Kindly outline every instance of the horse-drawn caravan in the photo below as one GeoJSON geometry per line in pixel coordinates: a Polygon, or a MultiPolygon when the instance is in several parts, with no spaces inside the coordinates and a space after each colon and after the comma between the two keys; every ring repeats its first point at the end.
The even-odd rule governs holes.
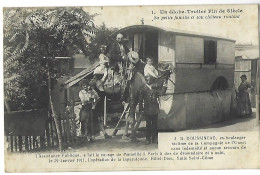
{"type": "MultiPolygon", "coordinates": [[[[164,28],[146,25],[135,25],[123,28],[111,35],[114,37],[121,32],[123,34],[125,43],[129,49],[138,53],[139,59],[145,61],[145,57],[152,57],[158,70],[162,70],[172,69],[171,74],[167,83],[167,90],[165,94],[160,97],[160,112],[158,118],[158,127],[159,131],[171,131],[201,126],[227,119],[230,113],[232,91],[234,79],[234,69],[235,41],[230,39],[215,36],[164,28]]],[[[74,101],[78,95],[79,87],[75,86],[78,82],[86,77],[93,77],[93,71],[99,65],[97,63],[65,82],[65,87],[67,87],[69,92],[68,97],[74,94],[74,101]]],[[[121,90],[117,90],[117,100],[111,100],[116,104],[114,107],[120,106],[121,100],[118,94],[121,90]]],[[[133,88],[139,89],[142,86],[137,83],[133,84],[133,88]]],[[[110,95],[114,90],[104,88],[110,95]]],[[[106,107],[109,111],[112,108],[106,107]]],[[[121,105],[120,110],[123,110],[121,105]]]]}
{"type": "Polygon", "coordinates": [[[170,131],[201,126],[227,119],[230,113],[234,75],[235,40],[233,40],[221,37],[196,33],[145,25],[133,25],[122,29],[113,34],[114,36],[119,33],[122,33],[126,39],[126,43],[129,49],[138,52],[140,59],[144,59],[148,56],[155,58],[155,62],[159,69],[168,65],[174,68],[174,70],[170,77],[170,81],[168,81],[167,91],[165,95],[160,97],[160,112],[158,118],[158,127],[159,131],[170,131]]]}

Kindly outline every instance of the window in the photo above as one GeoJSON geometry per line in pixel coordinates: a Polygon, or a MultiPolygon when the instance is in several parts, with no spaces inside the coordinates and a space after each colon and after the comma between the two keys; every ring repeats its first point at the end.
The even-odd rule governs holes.
{"type": "Polygon", "coordinates": [[[217,42],[212,40],[204,40],[204,64],[212,64],[216,63],[217,53],[217,42]]]}

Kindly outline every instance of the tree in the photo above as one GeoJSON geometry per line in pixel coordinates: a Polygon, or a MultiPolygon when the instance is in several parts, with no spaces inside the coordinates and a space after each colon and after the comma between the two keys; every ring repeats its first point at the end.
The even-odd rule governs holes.
{"type": "Polygon", "coordinates": [[[106,28],[108,27],[104,24],[106,23],[102,23],[102,25],[97,27],[96,34],[95,32],[95,37],[93,37],[91,42],[88,46],[89,53],[88,51],[89,58],[91,61],[97,58],[100,53],[100,47],[101,45],[105,45],[107,46],[107,50],[109,50],[109,46],[113,43],[114,38],[111,38],[111,36],[114,32],[118,30],[117,28],[106,28]]]}
{"type": "Polygon", "coordinates": [[[6,8],[4,11],[4,71],[5,93],[6,101],[11,104],[11,108],[15,110],[37,108],[46,106],[46,100],[42,100],[41,98],[43,91],[47,89],[47,71],[49,67],[51,77],[54,81],[59,76],[55,64],[54,56],[69,56],[73,55],[73,47],[78,47],[86,54],[88,54],[87,43],[83,34],[82,31],[92,31],[96,30],[93,21],[93,17],[96,15],[90,15],[80,8],[50,8],[32,9],[18,8],[13,9],[6,8]]]}
{"type": "Polygon", "coordinates": [[[5,8],[4,11],[4,69],[5,105],[7,110],[20,110],[47,107],[50,102],[52,111],[58,134],[60,149],[62,145],[57,123],[57,116],[52,104],[51,89],[55,80],[59,77],[59,73],[56,67],[54,58],[57,56],[69,56],[73,55],[73,47],[79,47],[86,55],[89,51],[83,32],[88,33],[92,33],[96,30],[93,19],[95,15],[91,15],[80,8],[5,8]]]}

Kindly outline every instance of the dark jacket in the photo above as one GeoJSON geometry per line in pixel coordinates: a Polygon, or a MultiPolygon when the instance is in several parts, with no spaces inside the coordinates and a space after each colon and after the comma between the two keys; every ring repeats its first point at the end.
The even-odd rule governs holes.
{"type": "Polygon", "coordinates": [[[151,89],[147,86],[144,87],[142,91],[142,97],[144,101],[144,113],[147,115],[157,115],[159,111],[159,104],[157,100],[159,96],[158,89],[157,87],[152,85],[152,87],[151,89]]]}
{"type": "MultiPolygon", "coordinates": [[[[110,62],[113,62],[111,63],[115,62],[120,61],[122,60],[120,48],[118,42],[114,42],[111,46],[109,51],[108,56],[110,58],[110,62]]],[[[123,44],[124,50],[125,48],[125,50],[126,55],[129,51],[128,47],[127,46],[123,44]]]]}

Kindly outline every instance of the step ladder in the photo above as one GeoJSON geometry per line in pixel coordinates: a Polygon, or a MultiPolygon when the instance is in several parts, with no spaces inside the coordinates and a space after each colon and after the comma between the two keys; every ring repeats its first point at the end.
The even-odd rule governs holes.
{"type": "Polygon", "coordinates": [[[125,124],[127,124],[128,114],[129,116],[129,111],[130,107],[128,103],[126,103],[124,107],[124,110],[120,117],[118,122],[114,130],[112,135],[115,136],[116,136],[117,132],[120,130],[121,130],[120,124],[123,122],[125,122],[125,124]]]}
{"type": "MultiPolygon", "coordinates": [[[[122,113],[116,126],[114,130],[112,135],[115,136],[116,136],[117,132],[123,128],[124,128],[125,131],[124,132],[123,137],[127,135],[128,134],[129,124],[128,118],[129,114],[130,105],[127,103],[126,102],[124,109],[123,113],[122,113]],[[123,123],[126,125],[123,127],[121,127],[120,124],[123,123]]],[[[136,123],[134,127],[135,131],[138,129],[141,122],[142,117],[141,115],[137,118],[136,123]]]]}

